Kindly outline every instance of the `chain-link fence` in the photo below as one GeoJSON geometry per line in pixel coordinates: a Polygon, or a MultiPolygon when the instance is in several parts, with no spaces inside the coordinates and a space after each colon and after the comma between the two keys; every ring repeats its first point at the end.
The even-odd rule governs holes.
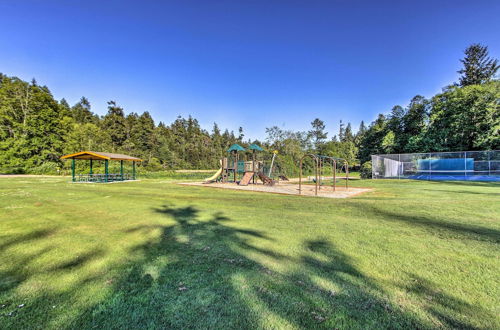
{"type": "Polygon", "coordinates": [[[500,150],[493,150],[491,151],[438,152],[433,153],[391,154],[372,155],[372,178],[385,178],[431,180],[459,180],[482,181],[500,181],[500,150]]]}

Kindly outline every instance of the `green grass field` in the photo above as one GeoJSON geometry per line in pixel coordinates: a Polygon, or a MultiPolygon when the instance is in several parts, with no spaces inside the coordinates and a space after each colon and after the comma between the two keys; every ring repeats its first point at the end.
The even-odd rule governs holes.
{"type": "Polygon", "coordinates": [[[66,178],[0,178],[0,329],[51,328],[336,328],[500,328],[500,185],[486,183],[394,181],[355,181],[354,185],[375,187],[374,192],[343,200],[255,193],[182,186],[158,179],[112,184],[70,184],[66,178]]]}

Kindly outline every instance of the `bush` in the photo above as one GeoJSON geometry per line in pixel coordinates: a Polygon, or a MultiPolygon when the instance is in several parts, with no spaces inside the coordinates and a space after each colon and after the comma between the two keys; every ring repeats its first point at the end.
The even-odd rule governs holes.
{"type": "Polygon", "coordinates": [[[60,174],[60,166],[58,163],[52,162],[45,162],[38,166],[33,167],[26,169],[26,173],[30,174],[43,175],[55,175],[60,174]]]}
{"type": "Polygon", "coordinates": [[[363,163],[360,169],[360,178],[363,179],[371,179],[372,177],[372,165],[371,161],[369,161],[364,163],[363,163]]]}
{"type": "Polygon", "coordinates": [[[0,170],[0,174],[25,174],[25,172],[24,168],[20,167],[1,167],[0,170]]]}

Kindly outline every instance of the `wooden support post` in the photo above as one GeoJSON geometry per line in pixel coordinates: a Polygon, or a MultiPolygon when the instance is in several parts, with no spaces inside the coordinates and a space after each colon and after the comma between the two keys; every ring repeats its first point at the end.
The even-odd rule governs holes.
{"type": "Polygon", "coordinates": [[[75,158],[72,158],[72,163],[71,167],[72,171],[72,182],[73,182],[77,181],[75,179],[75,158]]]}
{"type": "Polygon", "coordinates": [[[136,172],[135,161],[132,162],[133,168],[133,173],[132,177],[134,181],[136,178],[136,172]]]}
{"type": "Polygon", "coordinates": [[[108,182],[108,170],[109,162],[106,158],[105,163],[105,182],[108,182]]]}
{"type": "Polygon", "coordinates": [[[93,161],[94,160],[90,159],[90,169],[89,174],[92,179],[93,173],[93,161]]]}
{"type": "Polygon", "coordinates": [[[123,160],[120,160],[120,172],[122,182],[124,180],[123,173],[123,160]]]}

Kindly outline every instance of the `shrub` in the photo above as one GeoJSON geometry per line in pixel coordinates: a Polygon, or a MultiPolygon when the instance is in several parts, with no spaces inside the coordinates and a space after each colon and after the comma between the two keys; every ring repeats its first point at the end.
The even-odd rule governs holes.
{"type": "Polygon", "coordinates": [[[364,163],[363,163],[360,169],[360,178],[363,179],[368,179],[372,178],[372,165],[371,161],[369,161],[364,163]]]}

